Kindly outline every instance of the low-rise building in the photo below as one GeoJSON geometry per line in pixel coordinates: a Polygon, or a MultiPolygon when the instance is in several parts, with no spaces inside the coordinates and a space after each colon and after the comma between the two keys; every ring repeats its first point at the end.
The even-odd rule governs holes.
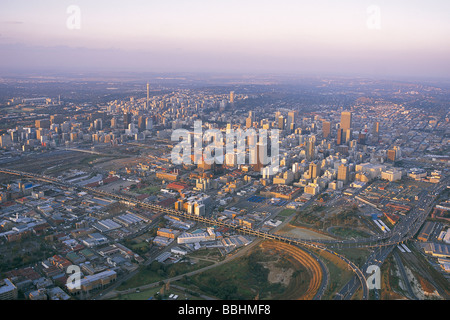
{"type": "Polygon", "coordinates": [[[11,280],[7,278],[0,280],[0,300],[16,300],[18,296],[18,290],[17,288],[11,280]]]}

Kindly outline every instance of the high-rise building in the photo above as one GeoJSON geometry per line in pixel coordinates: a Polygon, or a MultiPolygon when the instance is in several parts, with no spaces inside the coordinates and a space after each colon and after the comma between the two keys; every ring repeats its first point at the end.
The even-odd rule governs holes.
{"type": "Polygon", "coordinates": [[[315,136],[310,136],[308,139],[306,144],[307,148],[306,153],[308,161],[309,160],[313,160],[315,155],[315,143],[316,141],[315,136]]]}
{"type": "Polygon", "coordinates": [[[51,124],[49,119],[45,119],[41,120],[36,120],[35,123],[35,127],[38,128],[48,129],[50,128],[50,124],[51,124]]]}
{"type": "Polygon", "coordinates": [[[152,130],[153,128],[153,119],[149,117],[147,117],[145,123],[145,129],[148,130],[152,130]]]}
{"type": "Polygon", "coordinates": [[[141,115],[138,119],[138,130],[141,132],[146,130],[146,117],[142,116],[141,115]]]}
{"type": "Polygon", "coordinates": [[[340,145],[345,143],[345,137],[344,130],[342,128],[338,128],[337,131],[337,145],[340,145]]]}
{"type": "Polygon", "coordinates": [[[246,128],[251,128],[253,124],[252,118],[251,117],[247,117],[249,118],[246,118],[246,128]]]}
{"type": "Polygon", "coordinates": [[[372,129],[373,142],[378,142],[379,138],[380,130],[380,121],[379,123],[378,121],[374,123],[372,129]]]}
{"type": "Polygon", "coordinates": [[[278,118],[278,129],[283,130],[284,128],[284,118],[281,114],[278,118]]]}
{"type": "Polygon", "coordinates": [[[253,152],[257,153],[252,156],[253,155],[250,155],[251,159],[250,161],[254,160],[255,161],[252,165],[253,170],[256,171],[261,171],[262,168],[268,163],[268,159],[267,156],[268,152],[267,148],[268,148],[267,144],[262,142],[257,142],[256,147],[253,152]]]}
{"type": "Polygon", "coordinates": [[[103,128],[103,124],[102,119],[99,118],[99,119],[94,120],[93,125],[94,129],[97,130],[102,130],[103,128]]]}
{"type": "Polygon", "coordinates": [[[295,128],[295,126],[296,116],[295,118],[296,112],[294,111],[290,111],[288,114],[287,122],[286,126],[288,131],[292,132],[295,128]]]}
{"type": "Polygon", "coordinates": [[[124,112],[124,119],[123,121],[125,129],[128,129],[129,125],[130,123],[131,125],[132,119],[132,114],[128,112],[124,112]]]}
{"type": "Polygon", "coordinates": [[[352,129],[346,129],[348,130],[344,130],[345,136],[345,142],[350,142],[352,139],[352,129]]]}
{"type": "Polygon", "coordinates": [[[387,156],[388,160],[394,162],[400,159],[401,157],[401,150],[399,146],[394,146],[393,148],[387,151],[387,156]]]}
{"type": "Polygon", "coordinates": [[[117,126],[117,120],[114,116],[111,120],[111,128],[116,128],[117,126]]]}
{"type": "Polygon", "coordinates": [[[233,104],[234,102],[234,91],[231,91],[230,94],[230,103],[233,104]]]}
{"type": "Polygon", "coordinates": [[[366,142],[366,133],[359,133],[358,138],[358,143],[364,145],[366,142]]]}
{"type": "Polygon", "coordinates": [[[0,135],[0,147],[7,147],[11,145],[12,144],[11,137],[10,135],[4,134],[2,135],[0,135]]]}
{"type": "Polygon", "coordinates": [[[390,150],[388,150],[387,153],[387,159],[393,162],[396,160],[396,151],[392,149],[390,150]]]}
{"type": "Polygon", "coordinates": [[[61,115],[52,115],[51,114],[50,119],[51,124],[62,124],[64,120],[64,117],[61,115]]]}
{"type": "Polygon", "coordinates": [[[314,179],[320,176],[320,168],[317,163],[313,162],[312,161],[309,165],[309,174],[311,179],[314,179]]]}
{"type": "Polygon", "coordinates": [[[351,128],[352,122],[352,113],[347,111],[345,111],[341,113],[341,118],[340,127],[345,131],[351,128]]]}
{"type": "Polygon", "coordinates": [[[323,138],[328,138],[326,137],[330,136],[331,132],[331,122],[327,121],[323,121],[323,125],[322,129],[323,133],[323,138]]]}

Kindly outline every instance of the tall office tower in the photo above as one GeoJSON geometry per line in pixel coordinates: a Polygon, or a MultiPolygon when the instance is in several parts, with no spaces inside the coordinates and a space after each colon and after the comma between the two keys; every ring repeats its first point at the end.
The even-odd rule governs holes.
{"type": "Polygon", "coordinates": [[[6,147],[11,146],[12,142],[11,140],[11,136],[6,134],[2,134],[4,135],[0,135],[0,147],[6,147]]]}
{"type": "Polygon", "coordinates": [[[103,124],[102,119],[98,118],[100,119],[95,119],[93,123],[93,126],[95,130],[102,130],[103,128],[103,124]]]}
{"type": "Polygon", "coordinates": [[[373,133],[375,134],[379,134],[380,121],[379,123],[378,121],[374,123],[373,126],[373,133]]]}
{"type": "Polygon", "coordinates": [[[141,115],[138,119],[138,130],[141,132],[146,130],[146,117],[142,116],[141,115]]]}
{"type": "Polygon", "coordinates": [[[338,168],[338,173],[337,180],[342,181],[345,183],[348,182],[349,176],[349,169],[347,165],[343,164],[341,164],[338,168]]]}
{"type": "Polygon", "coordinates": [[[249,111],[249,118],[251,118],[251,121],[254,122],[256,118],[255,112],[253,111],[249,111]]]}
{"type": "Polygon", "coordinates": [[[281,114],[278,118],[278,129],[283,130],[284,128],[284,118],[281,114]]]}
{"type": "Polygon", "coordinates": [[[111,128],[116,128],[117,126],[117,120],[114,116],[111,120],[111,128]]]}
{"type": "Polygon", "coordinates": [[[268,164],[268,156],[267,158],[268,152],[268,147],[267,143],[264,143],[260,141],[256,143],[256,147],[252,152],[256,153],[252,155],[250,155],[250,162],[252,162],[253,160],[252,167],[255,172],[256,171],[261,171],[261,169],[265,167],[266,164],[268,164]]]}
{"type": "Polygon", "coordinates": [[[320,176],[320,168],[317,163],[313,162],[312,161],[309,165],[309,174],[311,179],[314,179],[320,176]]]}
{"type": "Polygon", "coordinates": [[[14,143],[19,142],[19,132],[17,130],[13,130],[10,132],[11,140],[14,143]]]}
{"type": "Polygon", "coordinates": [[[51,115],[50,118],[50,123],[53,124],[62,124],[64,119],[65,118],[61,115],[51,115]]]}
{"type": "Polygon", "coordinates": [[[328,138],[326,137],[330,136],[331,132],[331,122],[327,121],[323,121],[323,125],[322,129],[323,133],[323,138],[328,138]]]}
{"type": "Polygon", "coordinates": [[[253,124],[252,118],[251,117],[247,117],[249,118],[246,118],[246,128],[251,128],[253,124]]]}
{"type": "Polygon", "coordinates": [[[124,119],[123,121],[125,129],[128,129],[129,125],[130,123],[131,125],[132,119],[132,114],[128,112],[124,112],[124,119]]]}
{"type": "Polygon", "coordinates": [[[345,137],[345,142],[348,142],[352,140],[352,129],[348,129],[344,131],[345,137]]]}
{"type": "Polygon", "coordinates": [[[287,124],[287,130],[291,132],[295,129],[295,125],[296,117],[295,118],[296,113],[295,111],[291,111],[288,113],[287,124]]]}
{"type": "Polygon", "coordinates": [[[51,124],[49,119],[46,119],[42,120],[35,120],[35,126],[36,128],[40,128],[49,129],[50,128],[50,124],[51,124]]]}
{"type": "Polygon", "coordinates": [[[387,159],[393,162],[396,160],[396,150],[392,149],[390,150],[388,150],[387,153],[387,159]]]}
{"type": "Polygon", "coordinates": [[[358,143],[364,145],[366,142],[366,133],[359,133],[358,138],[358,143]]]}
{"type": "Polygon", "coordinates": [[[374,123],[372,129],[372,133],[373,141],[375,142],[379,140],[379,136],[380,122],[379,123],[378,121],[374,123]]]}
{"type": "Polygon", "coordinates": [[[153,128],[153,119],[149,117],[147,117],[145,122],[145,126],[146,130],[152,130],[153,128]]]}
{"type": "Polygon", "coordinates": [[[398,160],[402,157],[402,154],[400,146],[394,146],[394,150],[396,151],[395,159],[398,160]]]}
{"type": "Polygon", "coordinates": [[[230,103],[233,104],[234,102],[234,91],[231,91],[230,94],[230,103]]]}
{"type": "Polygon", "coordinates": [[[315,136],[310,136],[308,139],[306,144],[307,148],[306,152],[307,154],[307,159],[311,161],[312,160],[314,159],[315,153],[315,143],[316,141],[315,136]]]}
{"type": "Polygon", "coordinates": [[[280,111],[276,111],[278,112],[275,112],[275,122],[277,122],[279,117],[281,116],[281,112],[280,111]]]}
{"type": "Polygon", "coordinates": [[[342,128],[338,128],[337,131],[337,145],[341,145],[341,144],[345,143],[345,136],[344,132],[342,128]]]}
{"type": "Polygon", "coordinates": [[[352,120],[352,113],[347,111],[345,111],[341,113],[341,118],[340,127],[345,131],[351,128],[352,120]]]}
{"type": "Polygon", "coordinates": [[[401,150],[399,146],[394,146],[393,148],[387,151],[387,156],[388,160],[394,162],[400,159],[401,157],[401,150]]]}

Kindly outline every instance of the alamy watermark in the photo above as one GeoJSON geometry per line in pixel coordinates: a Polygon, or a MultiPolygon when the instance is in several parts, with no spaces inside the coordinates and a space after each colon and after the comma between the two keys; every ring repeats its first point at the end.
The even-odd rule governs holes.
{"type": "Polygon", "coordinates": [[[366,11],[368,15],[368,17],[366,21],[366,25],[368,29],[373,30],[380,30],[381,28],[381,8],[377,5],[370,5],[367,9],[366,11]]]}
{"type": "Polygon", "coordinates": [[[171,141],[176,142],[180,142],[172,149],[171,156],[172,163],[177,165],[184,164],[188,165],[205,163],[209,165],[216,164],[223,164],[242,165],[247,164],[256,166],[260,170],[262,174],[272,175],[277,173],[279,168],[279,129],[273,129],[271,130],[261,129],[257,131],[253,128],[249,128],[245,130],[240,129],[236,130],[228,128],[225,134],[218,129],[209,129],[203,132],[202,121],[194,121],[194,131],[190,132],[185,129],[178,129],[174,130],[171,137],[171,141]]]}
{"type": "Polygon", "coordinates": [[[66,12],[69,15],[66,21],[66,27],[70,30],[77,30],[81,29],[81,10],[79,6],[75,5],[71,5],[67,7],[66,12]]]}
{"type": "Polygon", "coordinates": [[[66,286],[68,289],[75,290],[76,288],[78,291],[81,287],[81,277],[82,275],[80,267],[76,265],[71,265],[67,267],[66,273],[69,274],[69,275],[66,281],[66,286]]]}
{"type": "Polygon", "coordinates": [[[367,268],[366,273],[371,275],[366,279],[366,283],[369,290],[377,289],[377,290],[381,289],[381,274],[379,266],[375,265],[371,265],[367,268]]]}

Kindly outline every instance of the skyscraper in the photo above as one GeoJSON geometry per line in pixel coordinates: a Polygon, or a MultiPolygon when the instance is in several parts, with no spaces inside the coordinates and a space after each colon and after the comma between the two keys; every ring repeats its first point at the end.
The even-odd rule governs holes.
{"type": "Polygon", "coordinates": [[[256,143],[256,148],[253,150],[254,154],[249,156],[252,158],[250,159],[256,162],[252,164],[253,171],[260,171],[268,162],[268,156],[267,158],[268,148],[267,143],[264,143],[260,141],[256,143]]]}
{"type": "Polygon", "coordinates": [[[307,148],[306,153],[308,161],[309,160],[313,160],[315,155],[315,143],[316,139],[315,136],[311,136],[308,138],[307,145],[306,143],[307,148]]]}
{"type": "Polygon", "coordinates": [[[337,131],[337,145],[341,145],[341,144],[345,143],[345,136],[344,132],[342,128],[338,128],[337,131]]]}
{"type": "Polygon", "coordinates": [[[128,112],[124,112],[124,121],[123,119],[125,129],[128,129],[129,124],[131,124],[132,118],[132,114],[128,112]]]}
{"type": "Polygon", "coordinates": [[[372,138],[373,142],[378,142],[379,138],[380,130],[380,121],[379,123],[378,121],[374,123],[372,129],[372,138]]]}
{"type": "Polygon", "coordinates": [[[234,102],[234,91],[231,91],[230,94],[230,103],[233,104],[234,102]]]}
{"type": "Polygon", "coordinates": [[[146,122],[147,118],[143,116],[140,116],[138,119],[138,130],[141,132],[146,130],[146,122]]]}
{"type": "Polygon", "coordinates": [[[278,129],[283,130],[284,130],[284,118],[281,114],[278,118],[278,129]]]}
{"type": "Polygon", "coordinates": [[[313,179],[317,178],[320,174],[320,167],[315,162],[311,162],[309,165],[309,174],[311,179],[313,179]]]}
{"type": "Polygon", "coordinates": [[[287,130],[291,132],[295,129],[295,123],[296,119],[295,115],[296,113],[295,111],[291,111],[288,113],[287,124],[287,130]]]}
{"type": "Polygon", "coordinates": [[[344,131],[344,132],[351,128],[352,120],[352,113],[347,111],[345,111],[341,113],[341,121],[340,123],[341,127],[344,131]]]}
{"type": "Polygon", "coordinates": [[[338,168],[338,173],[337,180],[343,181],[344,183],[348,182],[349,177],[349,169],[347,165],[343,164],[341,164],[338,168]]]}

